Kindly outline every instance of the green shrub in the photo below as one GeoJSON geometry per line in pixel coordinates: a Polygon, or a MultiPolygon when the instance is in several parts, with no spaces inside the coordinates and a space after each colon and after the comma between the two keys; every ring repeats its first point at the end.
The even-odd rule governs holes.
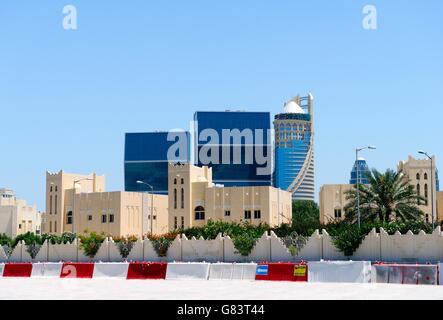
{"type": "Polygon", "coordinates": [[[86,256],[90,258],[94,258],[100,248],[101,244],[103,243],[106,238],[105,234],[104,233],[100,234],[98,234],[94,232],[89,233],[85,232],[87,233],[84,235],[79,236],[81,243],[80,241],[80,246],[84,252],[86,256]]]}
{"type": "Polygon", "coordinates": [[[126,237],[117,237],[113,239],[115,243],[116,243],[119,250],[120,255],[125,259],[128,257],[133,247],[135,242],[137,241],[137,237],[135,236],[130,236],[126,237]]]}

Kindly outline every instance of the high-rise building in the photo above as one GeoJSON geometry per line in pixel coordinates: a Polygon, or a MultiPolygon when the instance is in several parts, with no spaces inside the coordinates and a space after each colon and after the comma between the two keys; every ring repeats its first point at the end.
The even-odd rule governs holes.
{"type": "Polygon", "coordinates": [[[359,159],[355,161],[354,165],[351,172],[350,184],[352,185],[356,185],[357,183],[357,167],[358,169],[358,178],[359,184],[368,184],[369,182],[368,178],[367,177],[370,172],[370,170],[365,159],[363,158],[359,158],[359,159]]]}
{"type": "Polygon", "coordinates": [[[292,193],[293,200],[314,200],[315,196],[314,139],[313,106],[313,97],[310,93],[308,96],[304,97],[297,96],[285,104],[284,108],[284,112],[275,116],[274,126],[275,132],[275,164],[274,185],[278,188],[288,191],[292,193]]]}
{"type": "Polygon", "coordinates": [[[124,160],[125,182],[125,191],[130,191],[134,192],[141,191],[152,191],[148,185],[152,186],[154,193],[159,194],[168,194],[168,162],[180,162],[185,163],[189,162],[190,158],[189,154],[190,150],[190,136],[188,132],[174,132],[171,139],[167,139],[171,134],[167,132],[149,132],[147,133],[127,133],[125,140],[125,156],[124,160]],[[171,150],[176,150],[172,147],[181,141],[183,148],[179,151],[168,154],[171,150]],[[143,184],[137,183],[142,180],[143,184]]]}
{"type": "Polygon", "coordinates": [[[208,166],[212,168],[214,183],[224,185],[228,187],[235,186],[272,186],[272,145],[270,129],[270,112],[264,112],[224,111],[226,112],[196,112],[194,116],[195,126],[195,138],[194,142],[195,162],[198,166],[208,166]]]}

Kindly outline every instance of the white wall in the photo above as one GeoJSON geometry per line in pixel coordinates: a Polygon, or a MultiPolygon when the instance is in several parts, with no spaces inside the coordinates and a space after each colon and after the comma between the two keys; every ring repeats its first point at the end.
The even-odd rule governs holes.
{"type": "MultiPolygon", "coordinates": [[[[159,257],[155,251],[152,244],[149,240],[137,241],[126,261],[169,261],[214,262],[218,261],[233,262],[268,261],[294,261],[339,260],[405,262],[418,262],[422,263],[443,261],[443,236],[440,226],[431,235],[421,232],[417,236],[412,233],[389,235],[382,228],[380,234],[373,230],[367,235],[352,257],[346,257],[332,244],[332,238],[324,229],[321,234],[318,230],[308,239],[306,244],[300,251],[297,256],[292,256],[281,239],[273,233],[263,235],[257,242],[251,253],[247,256],[242,256],[236,252],[232,239],[228,236],[223,237],[220,233],[215,240],[191,239],[178,235],[170,246],[166,257],[159,257]]],[[[36,258],[32,260],[29,255],[24,244],[19,243],[8,260],[2,247],[0,250],[0,262],[28,262],[89,261],[120,262],[124,260],[120,255],[117,245],[111,239],[107,239],[101,246],[94,259],[85,256],[78,245],[77,240],[72,244],[53,245],[46,243],[42,246],[36,258]]]]}

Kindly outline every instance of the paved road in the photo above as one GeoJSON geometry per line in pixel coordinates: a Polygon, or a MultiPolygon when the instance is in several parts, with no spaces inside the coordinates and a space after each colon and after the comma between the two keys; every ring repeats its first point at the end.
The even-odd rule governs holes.
{"type": "Polygon", "coordinates": [[[271,282],[236,281],[212,281],[190,280],[175,281],[171,280],[144,281],[134,280],[106,279],[44,279],[30,278],[22,279],[0,278],[0,299],[53,299],[57,300],[86,299],[98,299],[102,300],[113,299],[160,299],[185,300],[204,299],[227,299],[231,300],[242,299],[250,300],[261,299],[289,300],[318,299],[410,299],[443,300],[443,286],[421,286],[370,284],[345,284],[311,283],[271,282]]]}

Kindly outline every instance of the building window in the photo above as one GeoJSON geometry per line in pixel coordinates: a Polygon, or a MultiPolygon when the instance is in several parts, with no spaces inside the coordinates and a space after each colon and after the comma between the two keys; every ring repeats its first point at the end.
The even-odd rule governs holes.
{"type": "MultiPolygon", "coordinates": [[[[417,196],[421,197],[420,196],[420,186],[421,185],[417,184],[417,196]]],[[[417,199],[417,204],[420,205],[420,199],[417,199]]]]}
{"type": "Polygon", "coordinates": [[[50,221],[49,226],[49,232],[52,233],[52,221],[50,221]]]}
{"type": "Polygon", "coordinates": [[[22,228],[22,224],[19,224],[19,227],[17,228],[21,229],[22,228]]]}
{"type": "Polygon", "coordinates": [[[418,172],[416,175],[416,179],[419,180],[420,180],[420,175],[418,172]]]}
{"type": "Polygon", "coordinates": [[[230,217],[231,215],[231,214],[230,210],[226,210],[225,213],[225,217],[230,217]]]}
{"type": "Polygon", "coordinates": [[[107,216],[108,215],[104,214],[102,216],[102,223],[106,223],[107,221],[107,216]]]}
{"type": "Polygon", "coordinates": [[[110,214],[109,217],[109,223],[114,223],[114,214],[110,214]]]}
{"type": "Polygon", "coordinates": [[[174,209],[177,209],[177,189],[174,189],[174,209]]]}
{"type": "Polygon", "coordinates": [[[178,221],[177,217],[174,217],[174,230],[177,230],[178,228],[178,221]]]}
{"type": "Polygon", "coordinates": [[[54,224],[54,232],[57,233],[57,221],[55,221],[54,224]]]}
{"type": "Polygon", "coordinates": [[[340,209],[335,209],[334,212],[334,216],[337,220],[338,219],[342,217],[342,210],[340,209]]]}
{"type": "Polygon", "coordinates": [[[88,215],[88,221],[92,221],[92,215],[88,215]]]}
{"type": "Polygon", "coordinates": [[[73,215],[72,211],[69,211],[67,214],[67,224],[70,225],[72,224],[73,215]]]}
{"type": "Polygon", "coordinates": [[[174,185],[177,185],[177,179],[174,179],[174,185]]]}
{"type": "Polygon", "coordinates": [[[52,202],[53,198],[51,194],[50,199],[50,206],[49,213],[52,214],[52,202]]]}
{"type": "Polygon", "coordinates": [[[55,211],[54,209],[54,214],[57,214],[57,209],[58,197],[59,196],[55,195],[55,201],[54,205],[55,211]]]}
{"type": "Polygon", "coordinates": [[[254,219],[261,219],[261,211],[259,210],[255,210],[254,213],[254,219]]]}
{"type": "Polygon", "coordinates": [[[184,188],[181,188],[181,208],[184,209],[184,188]]]}
{"type": "Polygon", "coordinates": [[[246,210],[245,212],[244,210],[244,218],[247,219],[251,219],[251,211],[250,210],[246,210]]]}
{"type": "Polygon", "coordinates": [[[201,206],[199,206],[195,208],[195,220],[205,220],[205,209],[201,206]]]}
{"type": "Polygon", "coordinates": [[[185,184],[184,183],[184,178],[181,178],[181,185],[185,184]]]}
{"type": "Polygon", "coordinates": [[[185,227],[185,220],[183,216],[181,218],[181,229],[184,229],[185,227]]]}
{"type": "Polygon", "coordinates": [[[51,193],[53,191],[53,187],[51,185],[50,190],[51,193]]]}
{"type": "Polygon", "coordinates": [[[424,180],[427,180],[428,178],[428,176],[426,172],[424,175],[424,180]]]}
{"type": "Polygon", "coordinates": [[[426,214],[425,217],[427,223],[429,223],[429,214],[426,214]]]}

